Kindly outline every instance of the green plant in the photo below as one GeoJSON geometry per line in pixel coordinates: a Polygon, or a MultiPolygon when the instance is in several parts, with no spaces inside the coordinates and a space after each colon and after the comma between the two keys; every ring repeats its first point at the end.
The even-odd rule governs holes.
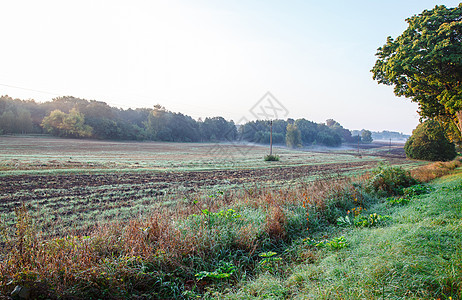
{"type": "Polygon", "coordinates": [[[224,191],[220,190],[218,190],[212,194],[208,195],[208,197],[213,199],[216,198],[217,198],[224,195],[224,191]]]}
{"type": "Polygon", "coordinates": [[[321,247],[319,248],[327,247],[331,249],[332,250],[338,250],[344,248],[345,248],[349,245],[348,244],[344,236],[339,236],[341,237],[333,238],[333,239],[329,241],[330,240],[321,241],[314,245],[317,247],[321,247]]]}
{"type": "Polygon", "coordinates": [[[21,206],[15,209],[16,221],[16,229],[14,242],[13,253],[15,253],[17,262],[24,266],[30,263],[33,255],[35,243],[34,242],[36,238],[36,230],[34,227],[33,220],[30,215],[24,203],[22,203],[21,206]]]}
{"type": "Polygon", "coordinates": [[[418,195],[426,194],[432,191],[432,189],[429,185],[423,184],[417,184],[419,185],[414,185],[403,189],[403,195],[406,197],[412,197],[418,195]]]}
{"type": "Polygon", "coordinates": [[[415,195],[420,195],[429,193],[432,189],[431,187],[425,184],[417,184],[419,185],[415,185],[405,188],[403,188],[401,192],[402,196],[389,197],[385,200],[387,204],[392,206],[399,205],[405,205],[409,203],[412,197],[417,196],[415,195]]]}
{"type": "Polygon", "coordinates": [[[410,201],[411,200],[407,197],[389,197],[385,199],[387,204],[392,206],[401,205],[405,205],[409,203],[410,201]]]}
{"type": "Polygon", "coordinates": [[[271,272],[275,271],[279,263],[282,259],[283,258],[277,257],[274,256],[278,254],[275,252],[270,251],[268,252],[260,253],[259,256],[263,258],[263,260],[259,262],[259,267],[263,270],[271,272]]]}
{"type": "Polygon", "coordinates": [[[374,214],[370,214],[367,216],[359,215],[354,218],[353,223],[356,227],[375,227],[380,225],[384,223],[384,221],[388,220],[391,218],[388,216],[383,216],[376,213],[372,213],[374,214]]]}
{"type": "Polygon", "coordinates": [[[270,154],[271,155],[266,155],[264,158],[265,161],[279,161],[280,159],[278,155],[274,155],[270,154]]]}
{"type": "Polygon", "coordinates": [[[236,213],[235,209],[221,210],[217,212],[211,212],[207,209],[202,209],[201,211],[201,215],[193,214],[188,217],[191,218],[200,218],[198,219],[204,218],[206,219],[209,226],[220,224],[224,222],[235,220],[241,218],[241,214],[236,213]]]}
{"type": "Polygon", "coordinates": [[[351,219],[350,219],[348,215],[344,217],[341,217],[337,218],[337,225],[340,226],[349,226],[353,225],[353,223],[351,219]]]}
{"type": "Polygon", "coordinates": [[[303,244],[310,247],[315,246],[316,246],[317,242],[313,239],[309,238],[305,238],[303,239],[302,240],[303,244]]]}
{"type": "Polygon", "coordinates": [[[367,216],[361,215],[362,214],[356,215],[352,220],[348,215],[344,217],[339,217],[337,220],[337,225],[340,226],[344,226],[367,227],[374,227],[384,223],[384,221],[388,220],[391,218],[388,216],[383,216],[376,213],[372,213],[367,216]]]}
{"type": "Polygon", "coordinates": [[[297,148],[301,147],[302,143],[301,135],[301,131],[297,128],[296,124],[288,124],[286,128],[286,143],[287,147],[292,148],[297,148]]]}
{"type": "Polygon", "coordinates": [[[391,166],[387,164],[380,163],[378,167],[372,171],[372,175],[366,184],[365,188],[366,192],[372,193],[382,197],[385,196],[397,195],[402,194],[404,188],[411,186],[418,182],[413,178],[411,176],[409,172],[398,166],[391,166]]]}
{"type": "Polygon", "coordinates": [[[199,281],[205,278],[218,279],[222,279],[229,278],[236,270],[236,268],[232,262],[224,262],[222,261],[218,267],[214,271],[210,272],[206,271],[202,271],[198,273],[195,274],[195,276],[199,281]]]}

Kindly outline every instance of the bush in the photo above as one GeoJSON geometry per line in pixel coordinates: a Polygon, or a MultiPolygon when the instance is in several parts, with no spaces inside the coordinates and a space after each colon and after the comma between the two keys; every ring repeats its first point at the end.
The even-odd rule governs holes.
{"type": "Polygon", "coordinates": [[[279,161],[279,156],[277,155],[268,155],[264,157],[264,160],[267,161],[279,161]]]}
{"type": "Polygon", "coordinates": [[[385,164],[381,164],[373,171],[373,175],[368,181],[365,188],[368,193],[373,193],[380,197],[396,195],[399,195],[403,193],[403,189],[411,186],[417,184],[417,180],[412,177],[409,172],[400,167],[396,166],[392,166],[385,164]]]}
{"type": "Polygon", "coordinates": [[[419,124],[415,130],[414,130],[412,135],[407,141],[404,148],[408,158],[433,161],[448,161],[454,159],[457,154],[455,149],[455,145],[448,140],[443,129],[437,121],[432,120],[428,120],[423,123],[419,124]]]}

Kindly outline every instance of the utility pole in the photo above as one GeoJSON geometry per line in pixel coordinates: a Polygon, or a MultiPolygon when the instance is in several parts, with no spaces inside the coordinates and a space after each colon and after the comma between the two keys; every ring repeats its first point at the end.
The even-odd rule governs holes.
{"type": "Polygon", "coordinates": [[[273,122],[274,121],[270,120],[270,155],[272,155],[272,128],[273,122]]]}

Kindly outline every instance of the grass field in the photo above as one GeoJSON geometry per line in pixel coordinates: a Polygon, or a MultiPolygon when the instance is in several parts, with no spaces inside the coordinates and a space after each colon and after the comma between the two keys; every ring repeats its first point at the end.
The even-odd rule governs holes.
{"type": "Polygon", "coordinates": [[[417,185],[453,172],[462,165],[461,160],[431,164],[406,160],[399,145],[374,144],[363,146],[358,156],[356,148],[287,150],[279,147],[274,150],[282,159],[277,162],[264,162],[266,147],[247,145],[182,144],[166,143],[135,143],[64,140],[44,137],[1,137],[2,159],[0,206],[0,298],[19,289],[33,298],[108,299],[367,299],[461,299],[460,255],[454,250],[460,247],[459,217],[460,177],[440,181],[432,186],[417,185]],[[431,247],[438,247],[441,257],[431,247]]]}
{"type": "Polygon", "coordinates": [[[203,144],[193,143],[116,142],[88,140],[60,139],[43,136],[11,137],[1,136],[0,141],[0,214],[7,223],[13,221],[14,209],[24,202],[43,231],[52,234],[63,234],[67,232],[87,230],[97,222],[129,219],[135,216],[146,215],[160,205],[175,205],[192,197],[207,197],[219,192],[232,192],[258,187],[270,187],[274,189],[309,182],[320,178],[360,174],[373,168],[380,160],[412,168],[420,164],[405,160],[401,145],[370,145],[362,149],[359,157],[355,148],[293,150],[277,147],[273,151],[282,158],[277,162],[266,162],[262,159],[269,149],[259,145],[203,144]]]}
{"type": "Polygon", "coordinates": [[[118,171],[122,170],[143,171],[189,171],[243,169],[278,167],[288,167],[324,164],[347,163],[358,163],[362,166],[371,161],[386,160],[398,163],[403,163],[404,155],[401,145],[394,145],[390,148],[387,144],[373,144],[360,149],[360,158],[355,148],[314,148],[304,151],[292,150],[280,147],[275,147],[275,153],[283,157],[280,162],[269,164],[264,162],[262,158],[268,151],[267,147],[258,145],[190,143],[146,142],[116,142],[89,140],[61,139],[44,136],[40,137],[34,136],[23,137],[7,136],[0,136],[0,175],[31,174],[67,171],[101,171],[105,170],[118,171]]]}

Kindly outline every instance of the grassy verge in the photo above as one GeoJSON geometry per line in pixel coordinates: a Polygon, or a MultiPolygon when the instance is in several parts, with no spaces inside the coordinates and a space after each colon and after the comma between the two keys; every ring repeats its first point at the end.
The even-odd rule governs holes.
{"type": "Polygon", "coordinates": [[[408,201],[397,202],[390,198],[371,207],[368,211],[388,216],[387,221],[377,225],[368,227],[349,226],[339,230],[338,235],[342,235],[346,246],[341,248],[325,247],[321,248],[306,243],[297,250],[301,256],[311,251],[317,259],[312,260],[313,254],[306,261],[292,265],[293,270],[281,275],[262,273],[253,280],[243,283],[237,292],[227,294],[219,298],[238,299],[285,298],[296,299],[461,299],[462,289],[462,173],[438,179],[429,186],[432,191],[428,194],[408,197],[408,201]]]}
{"type": "MultiPolygon", "coordinates": [[[[461,224],[460,189],[462,178],[436,182],[431,196],[415,196],[428,191],[425,185],[408,187],[416,182],[400,167],[381,166],[369,176],[352,179],[341,178],[317,181],[300,187],[277,190],[249,189],[235,195],[217,192],[206,198],[187,198],[172,207],[161,207],[148,217],[101,226],[83,235],[46,238],[40,233],[24,206],[16,211],[15,227],[3,227],[0,262],[0,290],[3,295],[11,294],[13,290],[21,289],[33,298],[120,299],[240,298],[244,299],[263,298],[305,298],[346,299],[392,297],[410,298],[443,297],[460,299],[460,248],[461,224]]],[[[461,166],[459,161],[436,166],[439,175],[461,166]]],[[[434,170],[429,168],[420,175],[434,170]]]]}

